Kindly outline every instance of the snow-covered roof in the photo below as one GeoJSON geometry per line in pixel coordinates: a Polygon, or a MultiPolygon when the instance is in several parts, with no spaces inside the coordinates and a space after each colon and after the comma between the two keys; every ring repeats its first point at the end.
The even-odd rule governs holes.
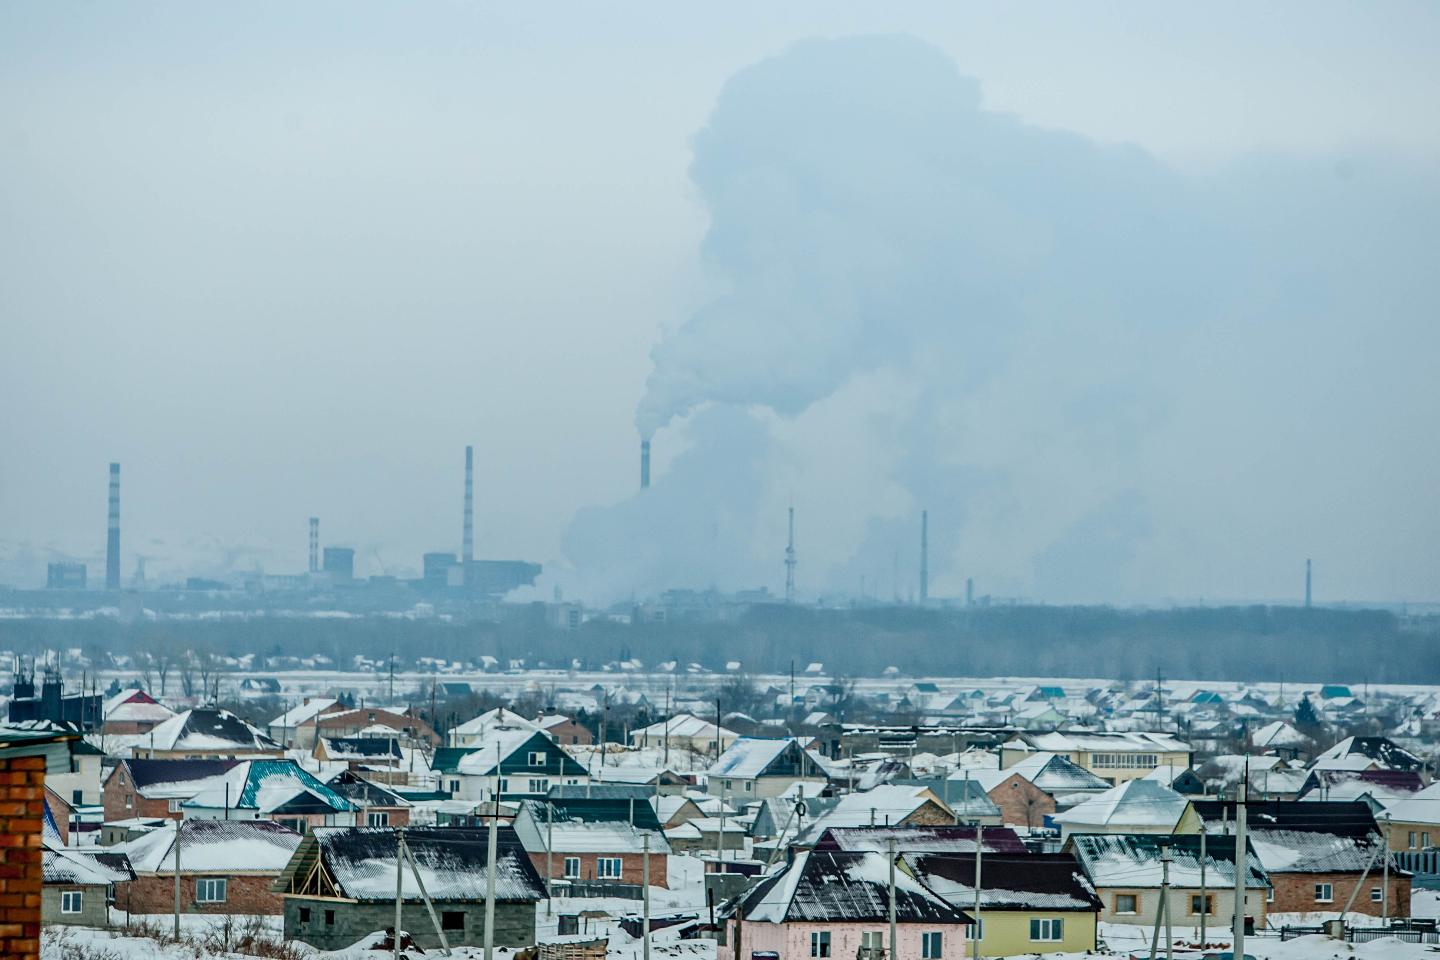
{"type": "Polygon", "coordinates": [[[133,880],[134,873],[125,854],[114,850],[84,850],[51,846],[47,844],[42,851],[43,882],[47,884],[92,885],[105,885],[133,880]]]}
{"type": "Polygon", "coordinates": [[[322,805],[332,811],[352,811],[355,806],[291,760],[266,759],[241,762],[221,776],[207,782],[206,786],[183,804],[187,808],[254,810],[261,814],[274,812],[300,799],[305,803],[322,805]]]}
{"type": "Polygon", "coordinates": [[[532,733],[542,729],[540,725],[503,707],[497,707],[457,726],[452,731],[452,735],[471,737],[479,736],[487,737],[496,730],[523,730],[532,733]]]}
{"type": "MultiPolygon", "coordinates": [[[[663,738],[714,739],[717,735],[717,728],[714,723],[690,714],[676,714],[668,719],[630,732],[632,742],[647,739],[663,738]]],[[[722,739],[733,739],[739,735],[734,732],[720,726],[718,735],[722,739]]]]}
{"type": "Polygon", "coordinates": [[[294,728],[311,720],[322,713],[335,707],[339,702],[336,698],[314,697],[303,701],[270,721],[268,725],[271,728],[294,728]]]}
{"type": "Polygon", "coordinates": [[[708,772],[709,777],[751,779],[759,777],[788,751],[792,751],[798,768],[797,772],[786,772],[787,776],[808,776],[818,778],[825,777],[824,770],[812,761],[803,748],[801,739],[791,737],[771,739],[746,737],[739,737],[720,756],[708,772]]]}
{"type": "Polygon", "coordinates": [[[213,782],[220,782],[225,773],[237,765],[238,761],[210,759],[130,759],[123,762],[123,769],[111,776],[128,775],[135,790],[140,796],[150,799],[187,799],[206,789],[213,782]]]}
{"type": "Polygon", "coordinates": [[[1303,747],[1309,740],[1290,724],[1282,720],[1277,720],[1257,729],[1252,736],[1252,742],[1255,747],[1269,749],[1303,747]]]}
{"type": "Polygon", "coordinates": [[[1136,779],[1114,787],[1062,813],[1055,814],[1052,819],[1056,822],[1076,828],[1083,827],[1175,827],[1189,804],[1188,799],[1158,782],[1142,779],[1136,779]]]}
{"type": "MultiPolygon", "coordinates": [[[[397,871],[402,878],[404,898],[418,900],[421,892],[410,869],[396,870],[397,842],[395,830],[381,827],[318,827],[305,839],[302,853],[313,844],[343,896],[364,902],[394,901],[397,871]]],[[[486,897],[487,859],[487,828],[430,828],[413,826],[406,829],[406,844],[416,863],[429,896],[437,901],[484,901],[486,897]]],[[[499,826],[495,877],[496,900],[504,902],[536,902],[545,896],[544,885],[512,828],[499,826]]]]}
{"type": "Polygon", "coordinates": [[[1049,752],[1040,752],[1029,756],[1000,772],[1005,773],[1018,773],[1043,791],[1052,795],[1104,791],[1112,786],[1105,780],[1065,758],[1049,752]]]}
{"type": "Polygon", "coordinates": [[[181,872],[217,871],[232,874],[276,874],[287,864],[300,841],[300,835],[281,824],[265,820],[177,820],[126,843],[116,845],[110,849],[127,854],[137,874],[174,874],[175,823],[181,825],[181,872]]]}
{"type": "Polygon", "coordinates": [[[1059,753],[1080,751],[1094,753],[1125,753],[1190,752],[1191,746],[1186,742],[1170,734],[1161,732],[1139,731],[1058,731],[1047,733],[1030,734],[1025,737],[1034,749],[1059,753]]]}
{"type": "Polygon", "coordinates": [[[106,700],[102,709],[102,715],[107,723],[132,722],[160,723],[175,715],[174,711],[160,703],[138,688],[123,690],[106,700]]]}
{"type": "MultiPolygon", "coordinates": [[[[1169,875],[1173,887],[1197,889],[1200,885],[1200,835],[1076,834],[1070,837],[1066,848],[1072,851],[1095,887],[1159,888],[1163,880],[1162,848],[1169,848],[1171,860],[1169,875]]],[[[1233,888],[1235,883],[1235,837],[1211,835],[1206,838],[1206,880],[1211,889],[1233,888]]],[[[1267,888],[1270,884],[1263,864],[1247,842],[1245,883],[1247,888],[1267,888]]]]}
{"type": "MultiPolygon", "coordinates": [[[[816,850],[835,849],[855,852],[860,851],[886,852],[892,848],[899,853],[916,852],[943,854],[974,853],[976,849],[976,828],[972,826],[926,825],[828,828],[816,844],[816,850]]],[[[986,853],[1026,854],[1026,848],[1015,831],[1007,827],[989,827],[983,829],[983,848],[986,853]]]]}
{"type": "Polygon", "coordinates": [[[1395,800],[1386,805],[1384,817],[1398,823],[1440,824],[1440,781],[1436,781],[1423,789],[1405,798],[1395,800]]]}
{"type": "MultiPolygon", "coordinates": [[[[883,921],[888,915],[891,862],[883,853],[801,852],[786,867],[750,888],[742,897],[745,920],[758,923],[883,921]]],[[[901,923],[928,922],[946,924],[966,923],[970,918],[899,867],[894,867],[896,918],[901,923]]]]}
{"type": "MultiPolygon", "coordinates": [[[[1022,857],[996,858],[981,857],[980,898],[982,915],[990,910],[1096,911],[1103,906],[1074,857],[1069,854],[1026,854],[1022,857]]],[[[907,869],[933,891],[953,903],[973,904],[975,899],[976,858],[972,852],[965,854],[906,854],[903,859],[907,869]]]]}
{"type": "Polygon", "coordinates": [[[176,715],[156,726],[143,736],[142,742],[158,750],[174,751],[276,750],[279,746],[264,733],[227,710],[212,708],[196,708],[176,715]]]}
{"type": "Polygon", "coordinates": [[[851,827],[898,824],[928,802],[938,802],[928,788],[886,784],[864,792],[845,794],[833,808],[807,824],[803,833],[796,841],[802,845],[814,844],[826,829],[834,827],[851,827]]]}

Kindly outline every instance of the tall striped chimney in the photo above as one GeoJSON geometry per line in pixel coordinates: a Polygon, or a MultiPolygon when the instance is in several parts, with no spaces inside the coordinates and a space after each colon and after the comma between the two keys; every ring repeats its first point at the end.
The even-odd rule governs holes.
{"type": "Polygon", "coordinates": [[[462,559],[465,566],[465,576],[469,576],[469,565],[473,563],[474,557],[473,528],[473,446],[467,445],[465,449],[465,465],[463,511],[462,559]]]}
{"type": "Polygon", "coordinates": [[[107,533],[106,570],[106,590],[118,590],[121,585],[120,554],[120,463],[112,462],[109,466],[108,516],[107,533]]]}
{"type": "Polygon", "coordinates": [[[319,572],[319,518],[311,516],[309,520],[308,568],[311,574],[319,572]]]}
{"type": "Polygon", "coordinates": [[[646,439],[641,441],[640,478],[640,485],[641,489],[647,489],[650,485],[650,458],[651,444],[650,440],[646,439]]]}
{"type": "Polygon", "coordinates": [[[928,510],[922,510],[922,519],[920,553],[920,577],[919,590],[920,602],[924,605],[928,600],[928,510]]]}

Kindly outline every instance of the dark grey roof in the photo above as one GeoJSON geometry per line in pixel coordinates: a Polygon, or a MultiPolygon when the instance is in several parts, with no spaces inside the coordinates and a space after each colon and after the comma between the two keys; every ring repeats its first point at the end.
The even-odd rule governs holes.
{"type": "MultiPolygon", "coordinates": [[[[361,901],[393,901],[395,896],[397,841],[396,831],[389,828],[321,828],[315,828],[294,856],[303,857],[311,843],[318,847],[323,862],[344,897],[361,901]]],[[[410,827],[405,830],[406,843],[424,878],[428,894],[437,901],[482,901],[486,898],[487,828],[434,828],[410,827]]],[[[511,826],[501,826],[498,831],[496,874],[496,899],[509,902],[535,902],[545,897],[544,885],[511,826]]],[[[411,871],[403,872],[405,899],[418,899],[420,894],[411,871]]]]}
{"type": "Polygon", "coordinates": [[[237,765],[241,761],[228,759],[131,759],[124,762],[134,786],[141,792],[155,784],[179,783],[204,779],[219,775],[237,765]]]}
{"type": "MultiPolygon", "coordinates": [[[[760,922],[880,922],[888,918],[890,861],[885,854],[829,851],[800,852],[785,869],[761,881],[741,896],[738,903],[746,918],[760,922]]],[[[896,867],[896,922],[955,924],[969,922],[969,916],[896,867]]],[[[725,911],[732,915],[738,904],[732,903],[725,911]]]]}
{"type": "MultiPolygon", "coordinates": [[[[1098,911],[1103,906],[1072,854],[1031,854],[1020,856],[982,857],[980,870],[982,910],[1027,910],[1098,911]]],[[[919,853],[906,855],[905,861],[917,877],[942,896],[963,906],[973,903],[976,868],[974,853],[950,854],[919,853]]]]}

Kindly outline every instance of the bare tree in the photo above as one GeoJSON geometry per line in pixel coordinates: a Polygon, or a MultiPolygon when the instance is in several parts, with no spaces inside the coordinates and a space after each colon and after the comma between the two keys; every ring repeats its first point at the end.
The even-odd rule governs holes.
{"type": "Polygon", "coordinates": [[[190,651],[186,651],[177,658],[177,665],[183,693],[188,699],[195,695],[195,687],[197,660],[196,655],[190,651]]]}

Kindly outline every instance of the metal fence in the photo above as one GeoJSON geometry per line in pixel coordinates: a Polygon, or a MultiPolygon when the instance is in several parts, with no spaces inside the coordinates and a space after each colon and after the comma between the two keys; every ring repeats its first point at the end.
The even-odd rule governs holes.
{"type": "Polygon", "coordinates": [[[555,897],[589,898],[609,897],[633,900],[643,900],[643,885],[600,880],[570,880],[564,881],[556,880],[551,883],[553,893],[555,897]]]}

